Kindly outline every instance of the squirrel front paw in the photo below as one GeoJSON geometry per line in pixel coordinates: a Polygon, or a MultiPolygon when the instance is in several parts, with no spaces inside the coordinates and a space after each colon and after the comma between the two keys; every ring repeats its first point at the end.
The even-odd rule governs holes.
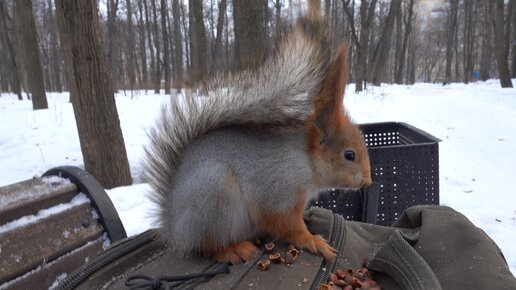
{"type": "Polygon", "coordinates": [[[306,249],[315,254],[321,254],[328,262],[332,262],[336,259],[337,252],[334,248],[329,245],[328,242],[319,235],[315,235],[307,234],[300,237],[294,241],[292,241],[294,245],[298,248],[302,249],[306,249]]]}
{"type": "Polygon", "coordinates": [[[243,261],[247,261],[251,260],[257,256],[260,251],[255,245],[248,241],[244,241],[222,248],[214,255],[214,259],[219,262],[229,262],[234,265],[239,264],[243,261]]]}

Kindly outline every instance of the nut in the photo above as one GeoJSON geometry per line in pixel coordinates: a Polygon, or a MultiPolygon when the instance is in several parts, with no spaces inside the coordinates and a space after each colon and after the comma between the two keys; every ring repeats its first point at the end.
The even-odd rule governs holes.
{"type": "Polygon", "coordinates": [[[271,262],[271,261],[267,259],[262,259],[264,260],[260,260],[257,265],[258,265],[258,268],[263,271],[267,271],[269,269],[271,262]]]}
{"type": "Polygon", "coordinates": [[[288,253],[290,253],[294,259],[298,259],[297,258],[300,252],[298,249],[291,247],[293,248],[289,248],[288,253]]]}
{"type": "Polygon", "coordinates": [[[267,243],[265,245],[265,249],[267,253],[268,251],[268,253],[272,251],[275,247],[275,244],[272,242],[267,243]]]}
{"type": "Polygon", "coordinates": [[[281,259],[282,258],[280,253],[271,253],[269,256],[269,260],[273,263],[278,264],[282,262],[281,259]]]}

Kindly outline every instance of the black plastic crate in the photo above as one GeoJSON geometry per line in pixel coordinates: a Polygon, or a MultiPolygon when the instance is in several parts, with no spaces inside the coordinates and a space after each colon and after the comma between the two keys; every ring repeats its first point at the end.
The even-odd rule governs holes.
{"type": "Polygon", "coordinates": [[[355,189],[345,189],[337,188],[325,190],[321,192],[317,200],[311,202],[310,206],[320,207],[332,210],[335,213],[341,214],[346,220],[366,222],[367,223],[376,224],[377,220],[378,199],[379,191],[379,184],[374,181],[370,188],[355,189]]]}
{"type": "Polygon", "coordinates": [[[370,158],[372,179],[379,184],[379,194],[377,214],[377,224],[384,225],[389,225],[396,220],[405,209],[411,206],[421,204],[439,204],[439,163],[438,144],[441,140],[417,128],[402,122],[388,122],[386,123],[375,123],[359,125],[363,133],[368,149],[370,158]]]}

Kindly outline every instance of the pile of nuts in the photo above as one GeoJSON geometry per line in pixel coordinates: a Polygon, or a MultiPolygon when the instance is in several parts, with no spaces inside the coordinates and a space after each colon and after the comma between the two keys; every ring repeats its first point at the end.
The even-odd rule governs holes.
{"type": "Polygon", "coordinates": [[[292,245],[289,246],[287,251],[283,255],[280,253],[274,251],[275,244],[271,242],[264,245],[265,251],[269,254],[269,258],[260,260],[257,265],[260,270],[265,271],[269,269],[271,263],[278,264],[285,264],[288,266],[292,265],[298,256],[300,251],[292,245]]]}
{"type": "MultiPolygon", "coordinates": [[[[379,290],[381,289],[380,285],[372,279],[372,274],[366,267],[368,261],[364,261],[364,267],[357,269],[349,269],[345,271],[338,269],[333,273],[330,272],[328,282],[319,285],[318,290],[379,290]]],[[[292,245],[289,246],[287,251],[282,254],[274,250],[276,246],[271,242],[264,245],[265,251],[269,254],[268,258],[258,261],[257,265],[260,270],[267,271],[271,264],[285,264],[288,266],[292,265],[299,255],[300,251],[292,245]]],[[[304,277],[302,283],[307,283],[308,279],[304,277]]]]}
{"type": "Polygon", "coordinates": [[[370,271],[366,268],[362,268],[358,269],[349,269],[345,271],[337,269],[335,273],[330,273],[328,282],[323,284],[319,285],[319,290],[332,290],[336,289],[351,290],[355,289],[372,290],[377,290],[381,289],[380,285],[372,279],[372,275],[370,271]]]}

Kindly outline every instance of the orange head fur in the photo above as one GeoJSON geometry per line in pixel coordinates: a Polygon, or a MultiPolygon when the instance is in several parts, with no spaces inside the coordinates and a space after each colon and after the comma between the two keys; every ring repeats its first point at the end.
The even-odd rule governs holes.
{"type": "Polygon", "coordinates": [[[320,187],[349,187],[356,188],[371,185],[371,180],[369,159],[366,146],[359,129],[352,121],[343,107],[343,99],[348,77],[348,66],[347,62],[348,44],[342,44],[330,66],[320,91],[315,99],[314,113],[310,116],[307,123],[309,148],[316,177],[320,187]]]}

